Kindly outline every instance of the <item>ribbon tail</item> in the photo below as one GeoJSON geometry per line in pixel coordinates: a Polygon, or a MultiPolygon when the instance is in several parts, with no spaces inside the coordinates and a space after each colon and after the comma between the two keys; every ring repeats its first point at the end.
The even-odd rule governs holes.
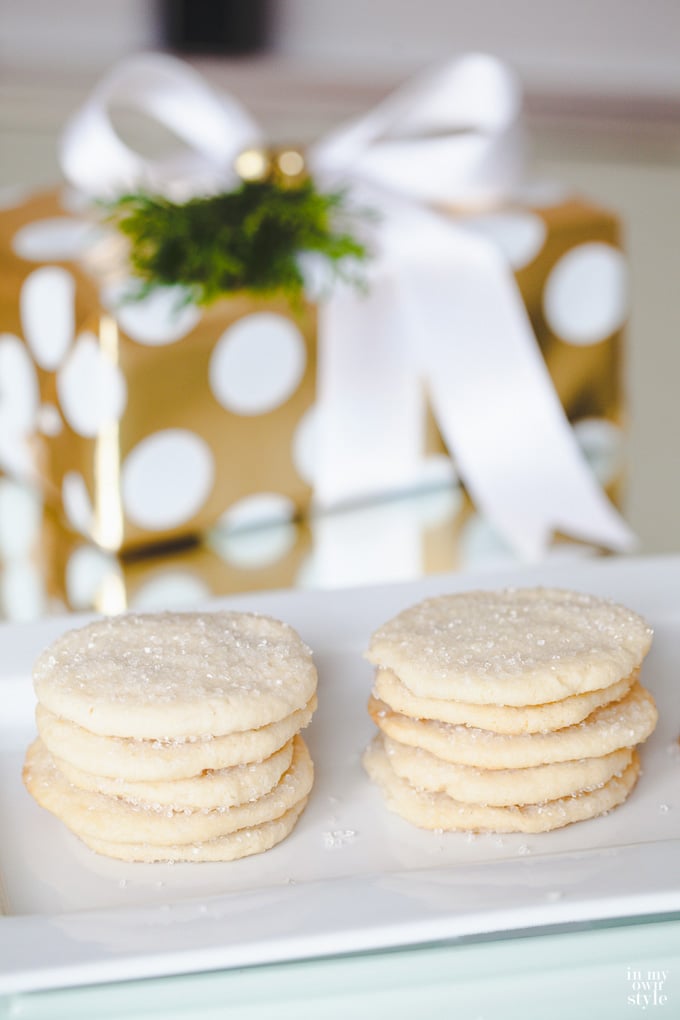
{"type": "Polygon", "coordinates": [[[426,245],[431,257],[403,259],[395,265],[399,294],[439,426],[474,503],[505,540],[524,558],[536,560],[545,553],[555,531],[617,551],[630,550],[635,541],[633,533],[604,493],[580,449],[552,384],[515,282],[505,262],[488,241],[468,238],[430,214],[417,213],[410,225],[410,235],[426,245]]]}
{"type": "Polygon", "coordinates": [[[318,399],[318,455],[315,476],[315,502],[321,509],[413,486],[422,455],[424,420],[424,393],[400,314],[396,280],[392,274],[378,270],[367,294],[346,285],[338,285],[332,295],[319,308],[318,399]]]}

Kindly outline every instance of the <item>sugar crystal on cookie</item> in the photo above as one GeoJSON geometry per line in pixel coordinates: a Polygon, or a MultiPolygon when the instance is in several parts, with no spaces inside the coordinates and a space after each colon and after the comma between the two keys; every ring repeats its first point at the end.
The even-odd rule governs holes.
{"type": "Polygon", "coordinates": [[[37,661],[34,674],[39,738],[28,748],[23,779],[33,796],[94,850],[122,860],[143,861],[232,860],[269,849],[290,834],[307,802],[313,780],[313,764],[300,734],[315,710],[317,677],[311,653],[293,629],[279,621],[253,613],[219,612],[128,616],[99,621],[61,636],[37,661]]]}
{"type": "Polygon", "coordinates": [[[576,592],[537,588],[471,592],[430,599],[407,609],[378,629],[372,637],[366,657],[377,667],[369,711],[380,732],[364,755],[364,767],[383,792],[389,807],[417,826],[438,830],[540,832],[605,813],[626,799],[638,779],[639,763],[635,748],[650,736],[658,717],[652,696],[639,684],[639,669],[650,645],[653,632],[637,614],[608,600],[576,592]]]}

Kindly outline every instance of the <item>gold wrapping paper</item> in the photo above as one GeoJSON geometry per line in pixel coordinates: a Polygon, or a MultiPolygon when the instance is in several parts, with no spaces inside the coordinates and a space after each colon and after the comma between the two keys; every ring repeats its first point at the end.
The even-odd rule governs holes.
{"type": "Polygon", "coordinates": [[[593,418],[620,422],[622,411],[622,337],[619,331],[601,342],[581,345],[566,342],[554,333],[546,319],[543,298],[551,271],[562,257],[580,245],[596,243],[609,245],[618,250],[621,245],[619,223],[612,214],[582,199],[572,198],[555,207],[532,211],[546,223],[546,237],[539,256],[523,268],[516,271],[516,277],[540,347],[559,397],[571,421],[593,418]]]}
{"type": "Polygon", "coordinates": [[[156,551],[152,554],[120,556],[105,552],[52,520],[46,519],[40,539],[40,561],[48,596],[70,610],[82,611],[91,610],[111,614],[127,610],[146,611],[174,608],[186,608],[216,596],[259,590],[269,590],[294,586],[310,549],[309,527],[303,522],[277,524],[245,534],[223,535],[218,539],[207,538],[175,548],[156,551]]]}
{"type": "Polygon", "coordinates": [[[49,513],[45,515],[31,557],[42,577],[44,604],[73,611],[95,611],[112,614],[128,610],[149,611],[189,607],[216,596],[294,587],[331,587],[370,584],[452,570],[461,565],[459,539],[471,511],[461,490],[455,486],[436,492],[425,492],[329,514],[309,521],[283,522],[257,527],[211,529],[200,541],[151,553],[119,555],[105,552],[63,526],[49,513]]]}
{"type": "MultiPolygon", "coordinates": [[[[214,528],[199,541],[188,541],[178,547],[121,555],[104,551],[63,525],[49,508],[42,507],[33,492],[5,478],[0,479],[0,618],[27,620],[65,611],[93,611],[109,614],[191,608],[215,597],[282,588],[332,588],[413,580],[423,575],[473,567],[510,565],[517,561],[470,504],[462,487],[456,484],[355,507],[302,521],[285,521],[261,527],[214,528]]],[[[556,552],[562,559],[569,550],[562,544],[556,552]]]]}
{"type": "MultiPolygon", "coordinates": [[[[124,330],[125,316],[102,302],[99,281],[80,263],[78,253],[70,255],[53,242],[53,251],[34,243],[27,258],[25,242],[16,254],[17,238],[55,219],[83,219],[64,208],[62,193],[51,190],[0,214],[0,330],[25,340],[32,359],[36,356],[26,313],[27,280],[45,265],[64,269],[74,286],[72,334],[56,365],[36,368],[41,403],[31,441],[47,499],[62,512],[67,523],[105,550],[119,552],[170,543],[202,533],[226,514],[249,509],[246,501],[273,494],[293,512],[305,513],[312,492],[296,456],[300,427],[315,398],[316,354],[316,314],[313,305],[295,311],[283,300],[261,301],[240,293],[209,308],[186,334],[173,342],[141,342],[124,330]],[[271,409],[242,412],[228,408],[218,397],[209,375],[217,346],[231,328],[261,314],[277,317],[276,324],[290,323],[304,353],[290,392],[271,409]],[[95,343],[106,372],[124,380],[125,405],[117,423],[104,426],[94,437],[78,431],[78,417],[68,405],[79,399],[72,382],[77,373],[67,371],[80,357],[79,343],[84,336],[95,343]],[[162,456],[167,485],[145,492],[145,459],[137,457],[137,470],[131,470],[135,454],[160,432],[168,439],[162,456]],[[182,471],[183,457],[175,459],[171,441],[179,435],[204,452],[207,465],[198,481],[182,471]]],[[[589,343],[564,342],[551,328],[545,313],[545,290],[555,265],[571,250],[592,243],[619,248],[618,222],[612,215],[586,202],[574,198],[553,207],[527,210],[546,227],[540,251],[515,274],[546,363],[569,420],[604,425],[604,442],[610,444],[622,419],[621,331],[589,343]]],[[[611,455],[605,450],[606,468],[600,475],[614,495],[617,471],[611,468],[611,455]]],[[[433,422],[427,428],[427,451],[444,451],[433,422]]],[[[600,457],[598,430],[582,433],[600,457]]],[[[267,370],[267,365],[249,365],[250,373],[267,370]]],[[[87,373],[80,371],[81,386],[87,390],[87,373]]]]}

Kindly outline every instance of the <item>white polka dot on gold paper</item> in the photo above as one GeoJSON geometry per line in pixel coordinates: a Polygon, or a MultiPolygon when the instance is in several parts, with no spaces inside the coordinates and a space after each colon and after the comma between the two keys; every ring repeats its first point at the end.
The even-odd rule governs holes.
{"type": "Polygon", "coordinates": [[[165,287],[157,289],[142,299],[131,298],[138,286],[138,281],[128,279],[104,289],[101,294],[102,302],[114,315],[123,331],[134,341],[147,346],[159,346],[172,344],[180,340],[193,330],[199,321],[201,313],[196,306],[185,302],[186,292],[182,287],[165,287]]]}
{"type": "Polygon", "coordinates": [[[552,269],[545,287],[543,302],[546,319],[553,332],[564,341],[577,345],[595,344],[606,339],[623,325],[627,312],[627,271],[623,254],[611,245],[599,242],[591,242],[576,246],[561,257],[552,269]]]}
{"type": "Polygon", "coordinates": [[[34,366],[24,344],[20,339],[12,334],[0,334],[0,435],[24,433],[30,430],[34,422],[38,404],[38,384],[34,366]]]}
{"type": "Polygon", "coordinates": [[[130,608],[140,612],[153,612],[176,609],[188,608],[206,600],[212,593],[202,578],[186,570],[164,570],[144,583],[133,596],[130,608]]]}
{"type": "Polygon", "coordinates": [[[73,528],[80,533],[86,535],[90,533],[93,523],[93,513],[92,502],[83,475],[76,471],[69,471],[64,476],[62,483],[62,503],[67,519],[73,528]]]}
{"type": "Polygon", "coordinates": [[[462,219],[459,224],[464,228],[481,235],[493,243],[505,257],[513,269],[520,269],[534,261],[543,247],[547,231],[544,221],[538,216],[528,211],[513,210],[497,213],[493,213],[462,219]]]}
{"type": "Polygon", "coordinates": [[[244,316],[224,332],[215,347],[211,359],[209,373],[210,386],[216,398],[225,409],[241,415],[257,415],[273,410],[287,400],[297,389],[305,370],[306,352],[302,336],[294,323],[278,314],[264,312],[244,316]]]}
{"type": "Polygon", "coordinates": [[[277,562],[293,548],[297,537],[297,530],[293,521],[295,506],[287,496],[275,493],[260,493],[238,500],[220,518],[218,528],[211,535],[210,544],[226,561],[235,566],[248,569],[257,569],[277,562]]]}
{"type": "Polygon", "coordinates": [[[14,236],[12,243],[13,251],[20,257],[30,261],[70,261],[78,259],[87,249],[96,231],[88,221],[67,217],[56,217],[30,223],[21,228],[14,236]]]}
{"type": "Polygon", "coordinates": [[[95,608],[103,588],[112,577],[118,580],[122,580],[122,571],[116,557],[94,546],[82,545],[75,549],[68,559],[65,576],[66,592],[70,608],[77,610],[86,610],[95,608]]]}
{"type": "Polygon", "coordinates": [[[47,370],[55,370],[63,359],[73,339],[74,333],[74,316],[75,281],[70,272],[60,267],[46,266],[31,273],[23,283],[20,296],[20,307],[22,326],[27,343],[38,365],[47,370]]]}
{"type": "Polygon", "coordinates": [[[4,562],[28,557],[37,545],[42,521],[43,504],[36,491],[12,479],[0,477],[0,556],[4,562]]]}
{"type": "Polygon", "coordinates": [[[122,470],[122,490],[125,513],[133,523],[149,531],[160,531],[188,523],[202,507],[212,488],[215,470],[213,456],[208,444],[195,433],[181,429],[167,429],[151,434],[137,444],[125,459],[122,470]]]}
{"type": "Polygon", "coordinates": [[[225,535],[220,542],[217,551],[230,565],[243,569],[260,569],[274,564],[280,560],[294,547],[297,533],[294,523],[280,523],[270,525],[265,528],[225,535]]]}
{"type": "Polygon", "coordinates": [[[19,338],[11,334],[0,334],[0,466],[6,471],[23,478],[32,477],[35,472],[29,441],[34,426],[39,396],[35,368],[25,346],[19,338]]]}
{"type": "Polygon", "coordinates": [[[262,492],[243,498],[235,503],[220,517],[219,526],[234,531],[240,529],[266,526],[272,523],[278,523],[291,521],[295,515],[295,505],[289,497],[278,493],[268,492],[262,492]]]}
{"type": "Polygon", "coordinates": [[[110,360],[102,350],[95,335],[90,333],[83,333],[78,338],[64,365],[59,371],[57,378],[57,391],[64,416],[71,427],[77,434],[91,438],[96,437],[104,427],[119,420],[124,410],[127,397],[127,386],[120,368],[110,360]]]}
{"type": "Polygon", "coordinates": [[[315,483],[317,466],[318,430],[318,411],[316,405],[312,405],[301,417],[296,427],[293,439],[292,455],[295,468],[300,477],[312,487],[315,483]]]}
{"type": "Polygon", "coordinates": [[[43,575],[38,564],[29,559],[18,559],[9,563],[0,575],[0,608],[7,619],[14,621],[30,621],[44,615],[46,602],[45,583],[43,575]]]}
{"type": "Polygon", "coordinates": [[[53,403],[45,402],[39,407],[36,418],[36,423],[38,431],[47,436],[53,437],[59,435],[63,428],[63,420],[58,408],[53,403]]]}

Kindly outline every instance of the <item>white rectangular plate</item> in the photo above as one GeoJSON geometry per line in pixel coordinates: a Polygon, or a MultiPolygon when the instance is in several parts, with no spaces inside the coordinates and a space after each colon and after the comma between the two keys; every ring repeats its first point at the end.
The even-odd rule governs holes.
{"type": "Polygon", "coordinates": [[[292,836],[266,854],[229,864],[126,865],[93,854],[27,795],[20,780],[23,754],[34,733],[31,664],[38,652],[62,630],[75,625],[74,617],[0,629],[0,993],[256,964],[404,945],[543,926],[680,911],[680,695],[680,558],[593,561],[521,571],[436,576],[412,583],[350,591],[269,593],[219,601],[223,605],[267,612],[293,624],[314,649],[320,673],[319,710],[307,734],[317,773],[311,801],[292,836]],[[361,769],[360,756],[373,731],[365,709],[372,671],[361,657],[372,629],[403,608],[428,595],[475,587],[496,587],[509,584],[548,584],[610,596],[643,613],[655,629],[655,642],[643,670],[643,679],[658,701],[661,722],[643,751],[643,775],[628,802],[607,816],[539,836],[441,835],[417,830],[389,812],[361,769]]]}

